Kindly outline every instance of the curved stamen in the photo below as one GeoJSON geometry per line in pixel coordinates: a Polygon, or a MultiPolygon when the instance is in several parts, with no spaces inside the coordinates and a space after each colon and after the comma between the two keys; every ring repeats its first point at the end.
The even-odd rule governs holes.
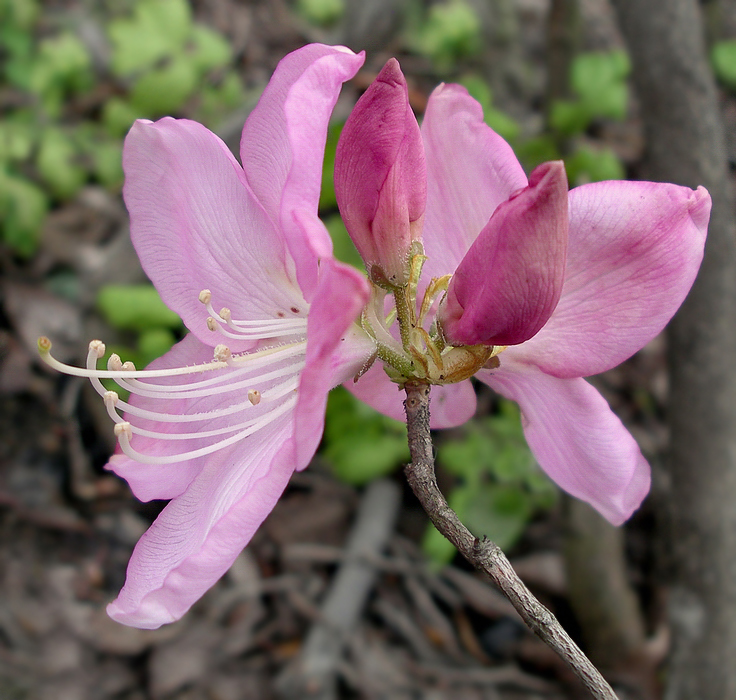
{"type": "Polygon", "coordinates": [[[233,436],[199,449],[174,455],[165,455],[157,456],[144,454],[137,451],[129,444],[133,434],[132,425],[128,422],[116,423],[115,428],[115,434],[118,438],[120,446],[124,454],[135,461],[147,464],[171,464],[201,457],[212,453],[236,443],[242,440],[268,425],[292,408],[297,399],[293,399],[284,403],[273,411],[261,417],[252,425],[233,436]]]}
{"type": "MultiPolygon", "coordinates": [[[[222,435],[249,428],[253,426],[262,424],[264,416],[269,416],[269,412],[260,416],[230,425],[208,430],[200,430],[184,433],[166,433],[158,431],[154,431],[139,427],[126,420],[117,413],[117,406],[121,403],[115,391],[108,391],[104,397],[104,404],[111,419],[117,424],[128,423],[133,434],[164,440],[185,440],[212,437],[222,435]]],[[[279,406],[270,411],[279,411],[279,406]]]]}
{"type": "Polygon", "coordinates": [[[199,296],[200,302],[204,304],[209,314],[207,325],[210,330],[216,331],[229,338],[242,340],[272,338],[298,334],[303,335],[306,331],[307,319],[302,317],[294,318],[272,318],[260,320],[249,320],[239,321],[233,320],[230,309],[224,308],[219,312],[215,311],[211,299],[211,292],[203,289],[199,296]]]}
{"type": "MultiPolygon", "coordinates": [[[[128,381],[123,372],[114,380],[122,388],[138,395],[153,398],[179,399],[194,398],[222,393],[226,393],[248,388],[256,381],[263,382],[279,378],[300,372],[303,367],[304,363],[300,361],[272,371],[252,377],[253,372],[232,372],[225,374],[230,380],[226,385],[220,386],[209,384],[202,386],[197,386],[193,383],[194,388],[190,389],[185,385],[170,386],[147,383],[136,380],[128,381]]],[[[100,393],[101,382],[92,382],[96,390],[100,393]]]]}
{"type": "MultiPolygon", "coordinates": [[[[161,422],[180,423],[206,421],[224,417],[253,408],[253,404],[248,397],[246,401],[235,403],[223,408],[206,412],[178,414],[162,413],[141,408],[121,400],[117,401],[116,406],[122,410],[128,415],[132,415],[145,419],[161,422]]],[[[268,393],[261,401],[272,402],[297,389],[298,385],[298,379],[292,379],[268,389],[268,393]]]]}

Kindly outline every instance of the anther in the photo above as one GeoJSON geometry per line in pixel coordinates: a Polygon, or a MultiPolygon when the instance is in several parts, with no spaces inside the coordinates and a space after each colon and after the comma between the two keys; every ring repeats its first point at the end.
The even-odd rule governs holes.
{"type": "Polygon", "coordinates": [[[250,389],[247,394],[249,402],[253,405],[257,405],[261,400],[261,392],[255,389],[250,389]]]}
{"type": "Polygon", "coordinates": [[[232,354],[230,349],[226,345],[222,344],[218,344],[214,349],[214,360],[218,362],[228,362],[231,358],[232,354]]]}
{"type": "Polygon", "coordinates": [[[107,365],[108,370],[113,371],[122,371],[123,365],[120,356],[115,353],[113,353],[108,360],[107,365]]]}
{"type": "Polygon", "coordinates": [[[119,396],[117,392],[113,391],[106,391],[103,397],[106,404],[108,403],[113,406],[117,405],[119,400],[119,396]]]}
{"type": "Polygon", "coordinates": [[[224,307],[220,310],[219,314],[220,318],[226,323],[230,321],[231,317],[231,311],[228,307],[224,307]]]}
{"type": "Polygon", "coordinates": [[[127,362],[123,363],[121,368],[122,370],[127,372],[136,370],[135,364],[131,361],[125,361],[127,362]]]}
{"type": "Polygon", "coordinates": [[[201,303],[206,304],[210,303],[211,299],[211,291],[207,289],[203,289],[199,294],[198,298],[201,303]]]}
{"type": "Polygon", "coordinates": [[[213,317],[208,317],[206,321],[207,326],[210,331],[214,331],[218,330],[219,327],[217,323],[213,317]]]}
{"type": "Polygon", "coordinates": [[[102,341],[98,340],[92,340],[89,344],[89,352],[96,354],[97,358],[101,358],[105,353],[105,345],[102,341]]]}
{"type": "Polygon", "coordinates": [[[130,423],[126,421],[120,423],[116,423],[114,427],[114,435],[119,438],[125,437],[129,441],[132,437],[132,428],[130,423]]]}

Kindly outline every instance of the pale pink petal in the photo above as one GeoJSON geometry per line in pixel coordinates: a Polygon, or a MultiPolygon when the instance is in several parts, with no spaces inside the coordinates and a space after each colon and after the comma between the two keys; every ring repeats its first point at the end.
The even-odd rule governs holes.
{"type": "Polygon", "coordinates": [[[579,187],[570,192],[570,234],[566,275],[560,302],[544,329],[528,342],[506,351],[515,357],[534,363],[550,374],[561,377],[590,376],[607,370],[623,362],[660,332],[682,303],[696,276],[702,258],[711,201],[703,187],[696,191],[670,184],[639,182],[602,182],[579,187]]]}
{"type": "Polygon", "coordinates": [[[506,201],[512,193],[527,186],[528,180],[510,146],[484,123],[482,108],[461,86],[444,84],[437,87],[430,97],[421,129],[423,135],[428,174],[428,195],[423,238],[428,258],[424,272],[429,276],[440,276],[452,273],[500,203],[506,201]]]}
{"type": "Polygon", "coordinates": [[[408,282],[407,262],[412,241],[420,239],[427,192],[426,167],[421,135],[409,102],[407,85],[397,60],[392,58],[387,63],[353,109],[342,131],[335,155],[335,193],[344,223],[370,274],[400,286],[408,282]]]}
{"type": "Polygon", "coordinates": [[[650,468],[635,441],[598,391],[583,379],[561,379],[547,375],[535,367],[516,363],[508,358],[505,352],[500,355],[501,367],[494,371],[482,370],[476,376],[502,395],[517,402],[521,407],[523,428],[528,445],[542,468],[563,490],[590,504],[613,524],[622,524],[639,506],[650,488],[650,468]]]}
{"type": "Polygon", "coordinates": [[[308,323],[307,363],[300,384],[299,396],[295,416],[295,445],[298,469],[305,468],[319,444],[323,432],[327,395],[328,391],[355,374],[374,352],[374,344],[354,324],[370,295],[367,280],[355,269],[331,259],[322,259],[320,266],[320,276],[319,285],[311,306],[308,323]]]}
{"type": "MultiPolygon", "coordinates": [[[[145,464],[131,459],[117,450],[106,467],[127,481],[136,498],[144,502],[159,499],[167,500],[181,495],[205,465],[203,459],[167,464],[145,464]]],[[[188,413],[208,412],[222,406],[221,395],[213,395],[195,399],[155,399],[133,395],[128,400],[135,406],[142,409],[177,415],[188,413]]],[[[193,334],[189,334],[167,353],[150,364],[147,369],[157,369],[181,367],[211,361],[213,353],[212,347],[202,344],[193,334]]],[[[142,436],[134,436],[133,445],[138,451],[149,455],[164,456],[195,448],[192,441],[170,441],[142,436]]],[[[181,424],[128,417],[141,427],[151,430],[168,433],[189,430],[200,424],[181,424]]],[[[190,374],[188,378],[157,379],[156,383],[164,385],[178,383],[186,379],[196,381],[203,377],[190,374]]]]}
{"type": "Polygon", "coordinates": [[[294,470],[306,467],[319,443],[323,428],[326,397],[329,390],[364,361],[351,345],[369,349],[351,330],[354,320],[368,297],[367,282],[357,271],[329,259],[322,262],[319,285],[309,318],[306,366],[301,376],[296,407],[240,443],[219,451],[202,460],[201,468],[184,492],[168,504],[136,547],[130,561],[126,583],[116,600],[107,608],[110,616],[121,623],[143,628],[156,628],[181,617],[191,606],[228,568],[276,503],[294,470]]]}
{"type": "Polygon", "coordinates": [[[146,629],[154,629],[178,619],[224,574],[271,510],[286,486],[295,466],[291,416],[286,415],[253,438],[212,455],[186,491],[167,505],[148,531],[141,537],[129,562],[126,584],[107,609],[110,617],[123,624],[146,629]]]}
{"type": "Polygon", "coordinates": [[[516,345],[530,339],[544,326],[558,303],[563,284],[568,235],[567,181],[563,162],[557,161],[540,165],[531,174],[528,186],[500,204],[457,268],[437,315],[445,337],[452,345],[516,345]]]}
{"type": "Polygon", "coordinates": [[[241,158],[248,182],[275,224],[283,230],[288,246],[296,265],[296,274],[305,297],[309,302],[317,286],[316,258],[330,253],[332,249],[329,236],[306,243],[293,221],[293,212],[300,209],[316,215],[320,191],[324,150],[329,119],[343,82],[353,77],[364,61],[364,54],[355,54],[345,47],[311,44],[286,56],[278,65],[258,104],[246,121],[241,138],[241,158]]]}
{"type": "MultiPolygon", "coordinates": [[[[291,274],[284,240],[245,183],[241,168],[220,139],[198,123],[165,118],[157,122],[136,121],[125,141],[123,163],[126,176],[124,195],[131,220],[131,236],[144,269],[169,307],[178,313],[202,342],[213,345],[222,342],[222,337],[206,328],[207,312],[198,299],[200,290],[210,289],[215,308],[229,307],[237,320],[299,316],[307,315],[303,297],[291,274]]],[[[241,345],[232,344],[235,351],[249,346],[240,341],[241,345]]]]}
{"type": "MultiPolygon", "coordinates": [[[[403,403],[406,397],[405,392],[400,390],[396,384],[390,381],[383,369],[381,361],[377,361],[356,383],[351,378],[342,385],[358,398],[379,412],[402,422],[407,421],[403,403]]],[[[431,386],[430,425],[432,429],[439,429],[457,427],[472,418],[476,409],[476,396],[471,382],[469,380],[453,384],[431,386]]]]}

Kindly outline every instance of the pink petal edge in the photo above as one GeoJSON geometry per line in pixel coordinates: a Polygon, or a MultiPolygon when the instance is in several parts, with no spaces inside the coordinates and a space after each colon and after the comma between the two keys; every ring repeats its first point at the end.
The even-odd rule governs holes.
{"type": "Polygon", "coordinates": [[[559,379],[545,374],[535,367],[522,365],[506,358],[505,352],[500,355],[501,367],[494,371],[483,370],[475,376],[500,394],[518,403],[522,413],[522,423],[527,443],[544,471],[565,491],[593,506],[614,525],[619,525],[629,518],[647,495],[650,485],[650,469],[636,442],[596,389],[583,379],[559,379]]]}

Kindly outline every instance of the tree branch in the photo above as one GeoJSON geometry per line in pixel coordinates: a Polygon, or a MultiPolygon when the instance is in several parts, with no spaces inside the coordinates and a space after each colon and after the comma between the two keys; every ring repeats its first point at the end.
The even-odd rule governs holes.
{"type": "Polygon", "coordinates": [[[416,381],[409,381],[405,387],[407,397],[404,403],[407,417],[409,447],[412,461],[405,470],[409,484],[435,526],[460,552],[473,566],[487,574],[509,600],[531,630],[562,657],[596,700],[618,700],[614,691],[566,632],[551,612],[536,599],[517,575],[507,558],[497,545],[485,538],[480,540],[467,529],[447,503],[436,482],[432,444],[429,425],[430,386],[416,381]]]}

